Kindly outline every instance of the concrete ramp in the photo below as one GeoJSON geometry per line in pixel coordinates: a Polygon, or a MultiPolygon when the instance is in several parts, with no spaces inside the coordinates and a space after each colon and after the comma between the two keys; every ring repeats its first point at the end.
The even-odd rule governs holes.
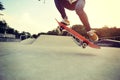
{"type": "Polygon", "coordinates": [[[36,40],[33,38],[29,38],[27,39],[26,39],[20,42],[22,44],[31,44],[36,40]]]}
{"type": "Polygon", "coordinates": [[[51,35],[42,35],[36,39],[33,44],[34,45],[46,46],[50,46],[54,47],[58,46],[62,46],[66,47],[67,45],[67,47],[71,46],[75,47],[73,46],[78,46],[75,42],[73,38],[72,37],[64,36],[57,36],[53,35],[55,36],[51,35]]]}

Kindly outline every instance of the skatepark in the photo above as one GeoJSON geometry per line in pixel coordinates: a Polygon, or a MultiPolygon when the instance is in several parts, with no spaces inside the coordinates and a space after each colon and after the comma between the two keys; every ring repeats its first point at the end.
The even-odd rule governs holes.
{"type": "Polygon", "coordinates": [[[42,35],[36,39],[27,39],[23,41],[19,42],[0,42],[0,80],[120,80],[120,50],[119,48],[111,47],[101,47],[101,49],[96,49],[88,47],[84,49],[76,44],[75,40],[71,37],[60,36],[42,35]]]}

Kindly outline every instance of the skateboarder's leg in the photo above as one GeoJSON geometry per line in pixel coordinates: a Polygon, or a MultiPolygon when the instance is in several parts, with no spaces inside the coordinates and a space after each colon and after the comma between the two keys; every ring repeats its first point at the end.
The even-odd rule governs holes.
{"type": "Polygon", "coordinates": [[[88,18],[84,10],[85,2],[85,0],[78,0],[76,4],[75,11],[76,9],[76,12],[78,15],[81,21],[85,27],[89,37],[92,41],[97,41],[98,39],[98,38],[97,34],[93,31],[92,31],[89,23],[88,18]]]}
{"type": "Polygon", "coordinates": [[[63,19],[66,18],[67,18],[65,10],[65,7],[63,5],[64,0],[54,0],[56,7],[60,13],[63,19]]]}
{"type": "Polygon", "coordinates": [[[76,2],[75,2],[72,4],[71,4],[66,0],[54,0],[55,2],[56,7],[60,13],[63,19],[63,21],[62,22],[68,25],[70,24],[70,23],[66,14],[65,9],[66,8],[70,10],[75,10],[75,8],[76,2]]]}
{"type": "Polygon", "coordinates": [[[85,4],[85,0],[78,0],[78,2],[76,4],[75,10],[79,17],[81,21],[85,27],[87,31],[90,31],[91,30],[90,26],[87,15],[86,14],[83,8],[84,8],[85,4]]]}

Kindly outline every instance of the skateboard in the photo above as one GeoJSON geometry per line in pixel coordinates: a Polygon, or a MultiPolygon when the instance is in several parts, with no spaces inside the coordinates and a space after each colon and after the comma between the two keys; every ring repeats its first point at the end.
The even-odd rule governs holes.
{"type": "Polygon", "coordinates": [[[56,19],[57,22],[60,28],[64,29],[78,40],[79,40],[80,45],[81,43],[82,48],[86,48],[88,46],[92,48],[100,49],[100,46],[97,45],[87,39],[72,29],[67,27],[67,25],[65,25],[65,24],[60,22],[56,19]]]}

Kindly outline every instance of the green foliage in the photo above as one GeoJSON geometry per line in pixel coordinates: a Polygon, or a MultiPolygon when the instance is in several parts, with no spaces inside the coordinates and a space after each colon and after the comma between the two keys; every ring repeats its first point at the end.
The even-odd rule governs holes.
{"type": "Polygon", "coordinates": [[[4,10],[5,9],[0,1],[0,10],[4,10]]]}
{"type": "Polygon", "coordinates": [[[102,27],[104,28],[94,29],[96,30],[98,35],[101,37],[111,37],[120,36],[120,28],[112,27],[114,28],[106,28],[102,27]]]}
{"type": "Polygon", "coordinates": [[[23,31],[22,33],[18,33],[20,32],[16,30],[15,29],[10,27],[11,26],[8,26],[5,20],[1,21],[0,22],[0,33],[5,34],[5,33],[10,34],[11,34],[15,35],[18,40],[22,34],[23,36],[24,34],[25,38],[30,38],[31,36],[32,35],[28,32],[23,31]]]}
{"type": "Polygon", "coordinates": [[[83,36],[87,37],[87,33],[85,27],[82,25],[74,25],[73,24],[72,29],[83,36]]]}
{"type": "MultiPolygon", "coordinates": [[[[97,31],[96,32],[100,39],[101,38],[108,38],[118,40],[120,40],[120,28],[113,27],[109,28],[108,26],[105,26],[101,28],[94,28],[92,29],[97,31]]],[[[86,37],[87,37],[87,34],[84,26],[82,25],[73,25],[72,28],[74,30],[80,34],[86,37]]]]}
{"type": "Polygon", "coordinates": [[[0,28],[7,28],[8,26],[5,20],[1,21],[0,22],[0,28]]]}
{"type": "MultiPolygon", "coordinates": [[[[109,28],[108,26],[105,26],[101,28],[94,28],[92,29],[97,31],[96,32],[100,39],[101,38],[106,38],[109,39],[107,38],[118,40],[120,40],[120,28],[116,28],[116,27],[109,28]]],[[[87,38],[88,38],[87,33],[84,26],[82,25],[72,25],[74,26],[70,27],[78,33],[81,34],[81,35],[86,37],[87,38]]],[[[50,31],[46,34],[53,34],[51,35],[55,34],[53,35],[58,35],[58,34],[57,30],[54,30],[50,31]]],[[[65,36],[69,36],[67,32],[64,32],[63,35],[65,36]]]]}
{"type": "Polygon", "coordinates": [[[55,30],[51,30],[53,31],[48,31],[47,34],[50,35],[57,35],[57,31],[55,30]]]}
{"type": "Polygon", "coordinates": [[[106,27],[102,27],[104,28],[94,29],[98,32],[97,33],[100,38],[108,38],[118,40],[120,40],[120,28],[112,27],[113,28],[106,27]]]}
{"type": "Polygon", "coordinates": [[[5,33],[5,31],[6,31],[8,27],[6,22],[3,20],[4,21],[0,21],[0,33],[5,33]]]}

